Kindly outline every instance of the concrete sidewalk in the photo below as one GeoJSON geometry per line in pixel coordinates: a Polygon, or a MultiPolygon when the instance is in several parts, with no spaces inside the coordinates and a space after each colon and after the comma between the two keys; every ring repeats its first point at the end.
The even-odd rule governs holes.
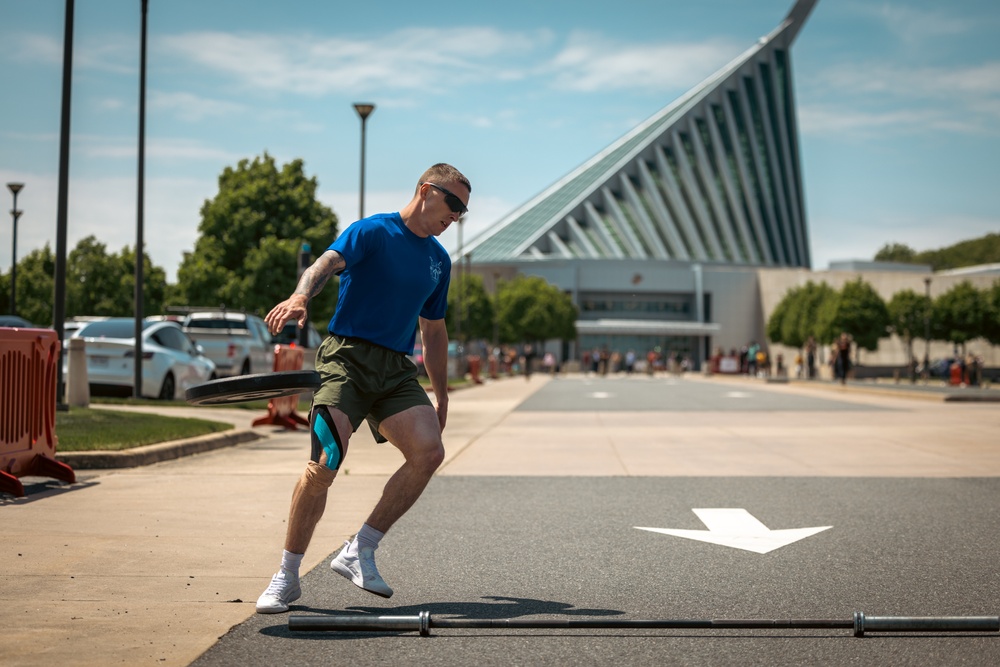
{"type": "MultiPolygon", "coordinates": [[[[0,652],[4,665],[189,664],[231,628],[254,613],[254,602],[279,564],[290,493],[310,453],[307,433],[255,428],[261,440],[142,467],[108,471],[82,471],[75,486],[52,485],[21,500],[0,495],[0,562],[5,563],[0,575],[0,652]]],[[[887,410],[843,413],[835,424],[826,421],[831,415],[814,412],[698,412],[667,420],[659,412],[514,412],[519,404],[549,383],[589,381],[579,375],[555,379],[539,376],[503,379],[453,393],[444,438],[448,455],[439,475],[584,476],[1000,476],[1000,410],[996,406],[917,400],[904,392],[878,396],[856,387],[766,383],[749,379],[689,376],[678,381],[722,383],[780,394],[822,392],[842,401],[881,406],[887,410]]],[[[365,427],[358,431],[303,566],[303,573],[320,563],[360,526],[402,458],[391,445],[376,445],[365,427]]]]}

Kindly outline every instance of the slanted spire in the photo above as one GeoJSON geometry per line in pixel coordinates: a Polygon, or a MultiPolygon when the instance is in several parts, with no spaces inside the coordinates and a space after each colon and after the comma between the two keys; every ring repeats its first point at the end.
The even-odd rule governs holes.
{"type": "Polygon", "coordinates": [[[483,233],[465,247],[475,262],[580,258],[631,258],[806,267],[810,265],[789,47],[817,0],[799,0],[777,28],[727,65],[483,233]]]}

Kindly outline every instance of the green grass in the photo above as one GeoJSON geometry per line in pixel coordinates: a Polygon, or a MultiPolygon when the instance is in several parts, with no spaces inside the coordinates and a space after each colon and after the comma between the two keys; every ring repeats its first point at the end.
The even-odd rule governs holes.
{"type": "Polygon", "coordinates": [[[126,412],[102,409],[70,408],[69,412],[56,412],[56,434],[58,438],[58,452],[88,451],[119,451],[145,445],[198,436],[232,429],[233,425],[200,419],[168,417],[153,414],[126,412]]]}

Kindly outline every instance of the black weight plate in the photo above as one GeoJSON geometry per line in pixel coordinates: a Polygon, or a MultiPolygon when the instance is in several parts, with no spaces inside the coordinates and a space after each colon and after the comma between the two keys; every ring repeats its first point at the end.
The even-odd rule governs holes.
{"type": "Polygon", "coordinates": [[[220,405],[270,399],[311,392],[318,388],[321,383],[319,372],[314,371],[282,371],[278,372],[245,375],[214,380],[191,387],[186,392],[186,401],[194,405],[220,405]]]}

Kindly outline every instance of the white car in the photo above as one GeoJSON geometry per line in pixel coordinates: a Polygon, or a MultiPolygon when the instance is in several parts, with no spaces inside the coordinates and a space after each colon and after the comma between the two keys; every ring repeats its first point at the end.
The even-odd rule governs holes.
{"type": "MultiPolygon", "coordinates": [[[[142,380],[141,395],[169,400],[183,397],[186,389],[216,377],[215,364],[203,354],[176,322],[144,320],[142,336],[142,380]]],[[[130,318],[112,318],[106,320],[90,322],[78,329],[72,337],[85,339],[88,381],[92,393],[110,392],[131,395],[134,382],[135,320],[130,318]]]]}

